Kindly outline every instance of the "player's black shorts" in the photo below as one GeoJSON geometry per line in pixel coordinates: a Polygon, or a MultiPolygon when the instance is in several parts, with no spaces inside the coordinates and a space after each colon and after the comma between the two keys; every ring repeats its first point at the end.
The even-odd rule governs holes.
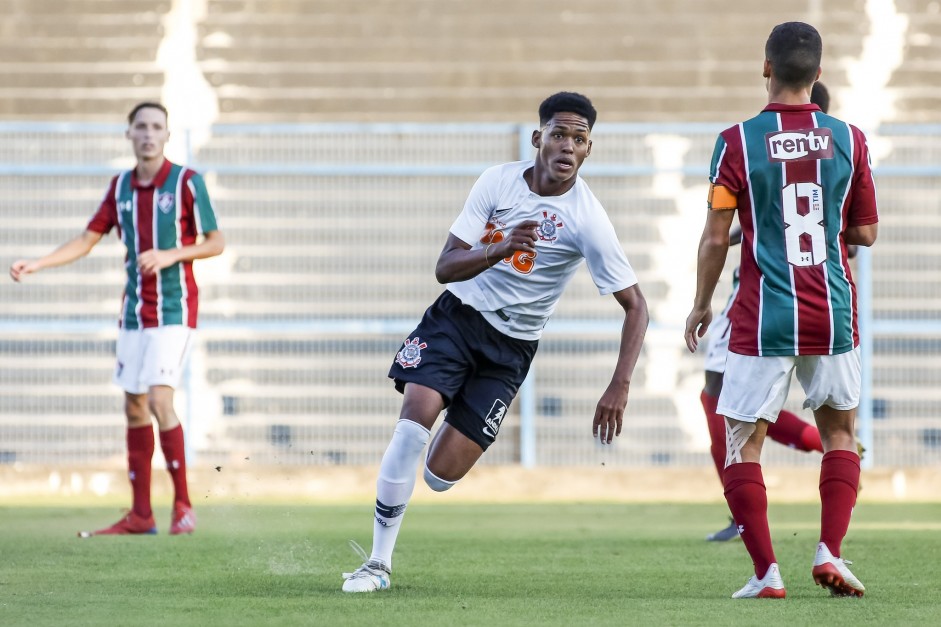
{"type": "Polygon", "coordinates": [[[448,410],[444,420],[486,450],[493,443],[510,404],[527,375],[539,341],[521,340],[505,335],[494,328],[473,308],[464,304],[449,291],[445,291],[426,311],[419,325],[409,336],[396,356],[389,373],[398,392],[404,392],[405,383],[412,382],[434,389],[441,394],[448,410]]]}

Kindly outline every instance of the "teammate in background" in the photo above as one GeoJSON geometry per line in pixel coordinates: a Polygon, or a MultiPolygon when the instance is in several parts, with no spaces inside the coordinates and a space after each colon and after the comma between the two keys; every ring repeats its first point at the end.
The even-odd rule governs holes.
{"type": "Polygon", "coordinates": [[[786,593],[771,541],[760,456],[768,425],[779,417],[794,371],[806,395],[804,407],[812,408],[823,446],[819,487],[822,505],[821,532],[812,569],[813,579],[836,595],[862,595],[865,589],[839,556],[857,494],[860,467],[853,430],[860,392],[860,367],[855,290],[847,260],[847,245],[873,245],[877,235],[877,206],[865,135],[855,127],[822,113],[810,100],[812,85],[819,78],[822,43],[818,31],[808,24],[791,22],[776,26],[767,40],[763,72],[768,81],[769,104],[760,114],[719,134],[710,171],[709,209],[699,249],[696,297],[685,327],[686,345],[694,352],[712,319],[711,299],[726,259],[735,209],[743,232],[739,289],[730,312],[731,334],[723,384],[716,411],[726,418],[727,457],[722,477],[727,501],[753,563],[755,575],[732,598],[783,598],[786,593]]]}
{"type": "Polygon", "coordinates": [[[830,98],[829,89],[819,80],[813,84],[810,97],[812,103],[817,105],[824,114],[829,113],[830,98]]]}
{"type": "Polygon", "coordinates": [[[424,480],[433,491],[445,491],[462,479],[494,441],[511,403],[527,374],[544,327],[564,289],[584,259],[601,294],[612,294],[624,311],[619,353],[612,379],[598,402],[592,423],[592,434],[606,444],[620,434],[631,380],[649,320],[646,303],[608,215],[577,172],[593,148],[590,135],[597,113],[588,98],[566,91],[549,97],[539,106],[539,129],[533,131],[531,143],[538,150],[535,159],[488,168],[475,183],[438,259],[435,275],[447,288],[432,305],[396,355],[389,374],[404,402],[390,443],[382,459],[377,484],[372,553],[354,573],[344,573],[345,592],[370,592],[389,588],[394,545],[413,490],[422,453],[438,415],[447,408],[444,422],[431,442],[424,466],[424,480]]]}
{"type": "Polygon", "coordinates": [[[167,109],[159,103],[145,102],[134,107],[128,117],[126,136],[130,141],[137,161],[135,168],[114,177],[96,214],[92,217],[85,231],[38,260],[16,260],[9,270],[14,281],[44,269],[71,263],[87,254],[115,227],[127,250],[125,265],[127,273],[116,347],[117,364],[113,381],[125,390],[129,476],[133,495],[132,510],[114,525],[91,533],[81,531],[80,536],[97,535],[153,534],[157,531],[151,507],[151,467],[155,444],[152,417],[157,420],[160,443],[174,487],[175,494],[170,534],[193,533],[197,521],[187,491],[184,434],[173,405],[174,388],[178,385],[197,320],[198,292],[191,261],[221,254],[225,240],[220,230],[202,178],[196,172],[170,162],[164,156],[164,147],[169,138],[167,109]]]}
{"type": "MultiPolygon", "coordinates": [[[[706,416],[711,442],[711,453],[720,481],[725,467],[726,450],[725,419],[715,411],[723,381],[729,339],[730,323],[728,314],[738,290],[738,267],[733,274],[733,289],[725,308],[712,320],[706,335],[709,339],[705,363],[705,385],[701,395],[701,400],[706,416]]],[[[800,451],[808,452],[815,451],[822,452],[822,445],[818,429],[789,411],[782,410],[775,422],[769,423],[767,436],[775,441],[800,451]]],[[[810,98],[811,102],[817,105],[823,113],[827,113],[829,106],[829,92],[820,81],[814,83],[810,98]]],[[[707,541],[728,541],[739,537],[738,526],[733,518],[728,526],[707,536],[707,541]]],[[[730,231],[730,245],[741,244],[741,229],[736,225],[730,231]]],[[[851,259],[856,253],[856,245],[849,245],[848,255],[851,259]]]]}

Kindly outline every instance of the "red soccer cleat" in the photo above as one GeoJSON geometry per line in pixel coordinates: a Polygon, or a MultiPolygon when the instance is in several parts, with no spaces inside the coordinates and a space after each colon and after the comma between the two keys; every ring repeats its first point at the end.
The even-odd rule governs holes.
{"type": "Polygon", "coordinates": [[[191,506],[180,503],[175,503],[174,505],[172,521],[169,533],[171,535],[190,534],[194,532],[196,527],[196,516],[194,511],[191,506]]]}
{"type": "Polygon", "coordinates": [[[131,510],[126,516],[111,526],[91,532],[79,532],[79,537],[88,537],[96,535],[152,535],[157,533],[155,521],[152,515],[146,518],[139,516],[131,510]]]}
{"type": "Polygon", "coordinates": [[[838,557],[833,556],[825,543],[819,542],[812,570],[812,576],[816,584],[828,589],[832,596],[843,597],[862,597],[865,592],[865,587],[846,566],[849,562],[838,557]]]}

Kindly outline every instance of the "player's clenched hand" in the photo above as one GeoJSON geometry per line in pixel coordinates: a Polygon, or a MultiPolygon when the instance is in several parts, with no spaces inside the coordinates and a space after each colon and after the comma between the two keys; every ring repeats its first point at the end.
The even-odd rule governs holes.
{"type": "Polygon", "coordinates": [[[594,437],[599,438],[602,444],[610,444],[615,436],[619,436],[622,428],[624,411],[627,403],[628,391],[626,387],[612,383],[608,388],[597,405],[592,425],[592,432],[594,437]]]}
{"type": "Polygon", "coordinates": [[[687,347],[691,352],[695,352],[698,346],[699,339],[704,336],[713,317],[711,308],[694,308],[690,313],[686,321],[685,331],[684,335],[687,347]]]}
{"type": "Polygon", "coordinates": [[[141,253],[138,258],[138,265],[143,274],[152,274],[177,262],[173,250],[167,250],[151,249],[141,253]]]}
{"type": "Polygon", "coordinates": [[[35,261],[25,260],[18,260],[11,265],[9,272],[10,276],[14,281],[19,282],[26,275],[33,273],[39,269],[38,265],[35,261]]]}
{"type": "Polygon", "coordinates": [[[536,242],[538,238],[536,230],[540,223],[533,220],[527,220],[514,227],[509,232],[505,232],[503,240],[494,245],[494,249],[498,251],[503,259],[510,257],[517,251],[524,252],[535,252],[536,248],[536,242]]]}

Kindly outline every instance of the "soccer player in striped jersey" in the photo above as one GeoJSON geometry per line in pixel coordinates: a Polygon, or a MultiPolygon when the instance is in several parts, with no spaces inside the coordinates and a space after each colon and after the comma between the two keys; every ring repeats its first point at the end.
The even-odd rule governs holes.
{"type": "Polygon", "coordinates": [[[769,104],[760,114],[719,134],[713,156],[707,217],[699,248],[696,296],[684,330],[688,349],[695,351],[712,318],[711,300],[728,252],[730,230],[736,209],[742,230],[739,291],[729,314],[732,326],[723,385],[716,412],[726,418],[726,460],[722,478],[727,502],[754,565],[754,575],[732,598],[783,598],[786,593],[771,541],[760,456],[769,423],[776,420],[784,404],[793,372],[807,395],[804,406],[813,410],[823,447],[819,488],[822,505],[821,531],[811,577],[834,594],[861,596],[865,589],[839,556],[857,494],[860,468],[853,427],[861,390],[855,286],[847,259],[847,245],[871,246],[877,237],[877,205],[865,136],[858,128],[825,114],[809,100],[812,86],[819,77],[822,43],[819,33],[809,24],[790,22],[775,26],[766,43],[763,74],[768,81],[769,104]]]}
{"type": "MultiPolygon", "coordinates": [[[[726,452],[725,429],[725,418],[716,412],[719,394],[722,387],[731,325],[728,314],[738,290],[739,278],[737,267],[733,274],[733,289],[724,309],[712,319],[706,335],[709,340],[705,363],[705,385],[701,395],[701,400],[706,416],[711,442],[710,450],[720,481],[725,465],[726,452]]],[[[774,441],[803,452],[823,452],[819,431],[815,425],[806,422],[796,415],[786,410],[782,410],[775,421],[768,424],[767,436],[774,441]]],[[[812,103],[817,105],[824,114],[829,110],[829,93],[824,84],[818,81],[814,83],[810,98],[812,103]]],[[[738,526],[732,518],[729,525],[706,536],[707,541],[721,542],[739,538],[738,526]]],[[[737,225],[730,231],[730,245],[741,244],[741,228],[737,225]]],[[[847,253],[850,258],[856,255],[857,246],[849,244],[847,253]]],[[[857,441],[858,450],[862,450],[857,441]]]]}
{"type": "Polygon", "coordinates": [[[155,442],[152,419],[157,419],[160,443],[174,487],[175,496],[170,528],[170,534],[193,533],[196,521],[187,489],[184,434],[173,404],[174,388],[178,386],[197,321],[198,293],[191,262],[221,254],[225,245],[202,177],[190,169],[172,163],[164,157],[164,147],[169,138],[167,109],[157,102],[143,102],[129,113],[127,134],[137,161],[134,169],[114,176],[99,208],[83,232],[40,259],[14,261],[9,272],[15,282],[43,269],[68,264],[88,254],[113,228],[127,248],[125,265],[127,278],[121,310],[114,382],[125,390],[129,476],[133,495],[132,510],[114,525],[94,532],[80,532],[83,537],[90,535],[154,534],[156,527],[151,506],[151,465],[155,442]]]}
{"type": "Polygon", "coordinates": [[[412,493],[421,456],[439,414],[447,408],[444,423],[432,438],[424,465],[424,480],[433,491],[446,491],[462,478],[495,440],[510,404],[527,375],[544,327],[573,274],[584,261],[601,295],[612,295],[624,312],[619,352],[612,378],[596,407],[592,423],[592,434],[605,444],[620,434],[633,369],[638,358],[649,319],[645,300],[609,217],[578,172],[592,148],[591,131],[596,118],[595,108],[584,95],[564,92],[548,97],[539,108],[539,128],[532,133],[531,144],[538,150],[535,159],[491,167],[480,176],[453,225],[437,262],[436,279],[448,287],[429,308],[396,355],[389,374],[404,397],[400,415],[379,470],[371,554],[355,572],[345,574],[344,592],[373,592],[389,588],[393,551],[404,513],[412,493]]]}

